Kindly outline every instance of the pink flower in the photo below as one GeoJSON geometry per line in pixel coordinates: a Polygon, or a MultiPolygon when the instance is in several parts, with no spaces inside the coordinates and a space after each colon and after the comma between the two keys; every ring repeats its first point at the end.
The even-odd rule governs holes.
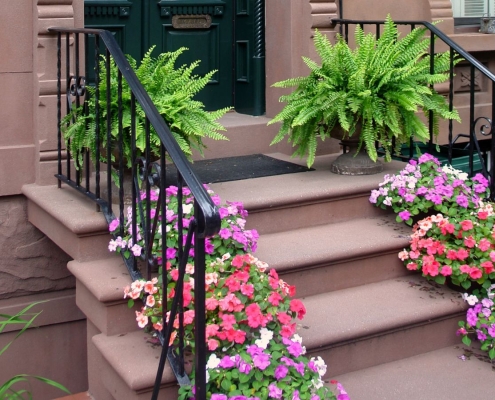
{"type": "Polygon", "coordinates": [[[217,340],[213,339],[208,339],[207,343],[209,351],[213,351],[217,349],[219,345],[219,342],[217,340]]]}
{"type": "Polygon", "coordinates": [[[471,269],[472,268],[468,265],[464,264],[459,267],[461,268],[459,268],[462,273],[469,273],[471,269]]]}
{"type": "Polygon", "coordinates": [[[144,286],[144,291],[149,294],[154,294],[158,292],[158,288],[155,287],[153,282],[151,281],[147,281],[144,286]]]}
{"type": "Polygon", "coordinates": [[[461,221],[461,229],[465,231],[467,231],[473,229],[473,224],[471,220],[463,220],[465,221],[461,221]]]}
{"type": "Polygon", "coordinates": [[[142,313],[138,311],[136,311],[136,321],[138,322],[138,326],[141,328],[145,328],[148,323],[148,317],[142,313]]]}
{"type": "Polygon", "coordinates": [[[482,263],[481,262],[481,267],[484,268],[486,274],[489,274],[493,272],[494,271],[494,267],[492,262],[490,261],[486,261],[482,263]]]}
{"type": "Polygon", "coordinates": [[[241,287],[241,293],[246,296],[250,298],[253,296],[254,292],[254,286],[251,284],[242,284],[241,287]]]}
{"type": "Polygon", "coordinates": [[[458,260],[464,260],[469,256],[469,252],[465,249],[464,248],[460,248],[457,252],[457,256],[458,260]]]}
{"type": "Polygon", "coordinates": [[[292,319],[292,317],[286,313],[284,312],[280,312],[277,314],[277,318],[280,323],[284,325],[290,323],[292,319]]]}
{"type": "Polygon", "coordinates": [[[146,299],[146,306],[151,308],[154,307],[155,303],[155,299],[153,295],[148,295],[146,299]]]}
{"type": "Polygon", "coordinates": [[[476,242],[472,236],[470,236],[464,239],[464,243],[466,247],[471,248],[475,247],[476,243],[476,242]]]}
{"type": "Polygon", "coordinates": [[[469,273],[470,277],[475,280],[480,279],[482,276],[483,275],[481,270],[475,267],[472,267],[469,273]]]}
{"type": "Polygon", "coordinates": [[[205,306],[207,310],[212,311],[216,309],[216,308],[219,304],[218,300],[217,300],[214,298],[206,298],[205,302],[205,306]]]}
{"type": "Polygon", "coordinates": [[[478,246],[478,248],[482,251],[486,251],[491,248],[491,244],[486,238],[482,238],[479,243],[478,246]]]}
{"type": "Polygon", "coordinates": [[[443,266],[440,272],[442,276],[448,276],[452,275],[452,268],[450,266],[444,265],[446,266],[443,266]]]}
{"type": "Polygon", "coordinates": [[[268,297],[268,301],[274,306],[278,306],[281,300],[283,300],[282,296],[277,292],[272,292],[268,297]]]}
{"type": "Polygon", "coordinates": [[[409,263],[406,266],[408,270],[414,271],[418,269],[418,267],[417,263],[411,263],[413,262],[409,263]]]}
{"type": "Polygon", "coordinates": [[[398,256],[401,261],[404,261],[408,259],[409,257],[409,255],[407,251],[406,250],[402,250],[404,251],[399,252],[398,256]]]}
{"type": "Polygon", "coordinates": [[[236,320],[234,315],[230,314],[222,314],[221,318],[222,320],[221,327],[226,330],[232,329],[234,324],[236,324],[236,320]]]}
{"type": "Polygon", "coordinates": [[[109,225],[109,231],[112,232],[116,230],[119,227],[120,223],[118,219],[115,219],[111,221],[109,225]]]}

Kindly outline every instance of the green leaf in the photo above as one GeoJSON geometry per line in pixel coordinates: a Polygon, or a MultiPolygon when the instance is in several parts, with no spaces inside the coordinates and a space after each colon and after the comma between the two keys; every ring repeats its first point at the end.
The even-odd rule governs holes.
{"type": "Polygon", "coordinates": [[[493,347],[492,347],[489,352],[490,353],[488,353],[491,360],[493,360],[495,357],[495,348],[493,347]]]}
{"type": "Polygon", "coordinates": [[[462,341],[465,345],[470,346],[471,344],[471,339],[466,335],[465,334],[462,338],[462,341]]]}

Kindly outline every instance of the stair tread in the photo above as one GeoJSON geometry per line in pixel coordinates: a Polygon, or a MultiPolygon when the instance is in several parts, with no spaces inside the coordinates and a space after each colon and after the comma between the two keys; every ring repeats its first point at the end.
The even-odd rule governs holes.
{"type": "Polygon", "coordinates": [[[30,185],[24,185],[22,189],[23,194],[55,219],[60,222],[72,232],[78,235],[82,235],[108,233],[108,225],[102,213],[96,211],[96,204],[86,197],[70,187],[64,185],[60,188],[55,185],[44,186],[34,184],[30,185]]]}
{"type": "MultiPolygon", "coordinates": [[[[242,201],[246,209],[253,211],[268,208],[280,207],[286,205],[321,201],[333,198],[359,196],[369,196],[370,191],[376,188],[383,179],[384,174],[392,174],[403,168],[404,163],[397,161],[385,164],[383,174],[358,176],[340,175],[330,172],[330,164],[340,154],[317,157],[314,167],[315,170],[302,173],[287,174],[237,181],[224,182],[211,184],[211,189],[221,197],[223,201],[242,201]]],[[[298,164],[305,164],[280,154],[268,154],[268,155],[298,164]]]]}
{"type": "Polygon", "coordinates": [[[341,375],[333,378],[342,383],[352,400],[408,400],[425,399],[448,400],[456,399],[485,400],[493,398],[495,390],[495,382],[491,363],[487,359],[485,353],[461,344],[444,348],[427,353],[341,375]],[[474,351],[474,355],[465,360],[460,359],[465,352],[465,348],[474,351]]]}
{"type": "Polygon", "coordinates": [[[115,254],[114,256],[106,259],[84,262],[72,261],[68,263],[68,268],[73,275],[101,302],[106,303],[119,301],[124,302],[123,295],[123,288],[130,285],[132,281],[120,254],[115,254]]]}
{"type": "MultiPolygon", "coordinates": [[[[155,379],[162,347],[154,343],[151,336],[142,330],[119,335],[109,336],[102,334],[94,336],[92,340],[98,350],[119,375],[123,379],[130,389],[137,391],[146,390],[153,386],[155,379]]],[[[162,384],[172,384],[176,382],[175,377],[167,360],[162,379],[162,384]]]]}
{"type": "Polygon", "coordinates": [[[358,258],[367,255],[393,251],[407,246],[411,229],[403,224],[396,224],[394,215],[385,215],[380,217],[364,218],[343,222],[298,229],[293,231],[260,235],[256,257],[268,263],[271,267],[281,271],[294,269],[347,259],[358,258]]]}
{"type": "Polygon", "coordinates": [[[303,301],[307,310],[307,314],[298,329],[305,345],[309,349],[335,345],[341,343],[384,333],[416,324],[424,323],[458,314],[463,315],[466,309],[466,304],[461,298],[459,293],[438,285],[432,284],[419,275],[408,276],[307,297],[303,301]]]}

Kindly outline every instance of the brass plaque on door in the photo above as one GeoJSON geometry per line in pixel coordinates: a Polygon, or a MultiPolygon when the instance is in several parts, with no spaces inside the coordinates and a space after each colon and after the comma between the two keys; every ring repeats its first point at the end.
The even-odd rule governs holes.
{"type": "Polygon", "coordinates": [[[210,15],[206,14],[201,15],[174,15],[172,18],[172,26],[176,29],[206,29],[210,28],[212,20],[210,15]]]}

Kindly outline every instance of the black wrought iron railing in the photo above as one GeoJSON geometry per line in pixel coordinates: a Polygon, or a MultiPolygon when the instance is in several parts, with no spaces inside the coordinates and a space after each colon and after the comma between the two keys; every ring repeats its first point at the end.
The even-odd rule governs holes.
{"type": "MultiPolygon", "coordinates": [[[[58,170],[56,175],[60,187],[63,182],[95,202],[109,223],[117,219],[120,225],[115,235],[123,237],[126,232],[137,238],[139,232],[143,232],[145,244],[139,257],[131,252],[124,259],[133,281],[142,278],[150,280],[154,270],[166,261],[166,229],[162,229],[161,254],[151,254],[151,243],[160,224],[167,224],[164,217],[166,208],[165,189],[170,180],[167,171],[173,168],[173,175],[177,176],[178,198],[178,255],[179,275],[171,308],[166,310],[167,300],[163,300],[163,316],[169,311],[169,325],[163,317],[163,329],[158,334],[163,347],[152,397],[157,398],[167,357],[180,384],[189,383],[184,366],[184,348],[170,350],[169,345],[176,314],[182,322],[182,284],[190,248],[194,245],[195,341],[195,399],[206,399],[205,296],[205,238],[216,234],[220,228],[220,218],[216,207],[202,184],[192,170],[186,158],[110,32],[102,30],[53,28],[49,32],[57,35],[58,99],[57,108],[58,118],[58,170]],[[94,125],[94,148],[77,150],[75,155],[70,153],[70,143],[64,142],[62,121],[70,125],[63,117],[88,104],[88,92],[80,56],[84,48],[94,48],[94,82],[105,82],[105,93],[98,84],[91,91],[95,107],[92,111],[85,107],[85,113],[93,113],[91,121],[94,125]],[[182,190],[186,185],[194,199],[194,219],[190,224],[183,244],[182,236],[185,231],[183,225],[182,190]],[[136,148],[136,116],[138,112],[145,118],[145,132],[146,150],[138,158],[136,148]],[[128,178],[124,173],[124,134],[131,146],[131,174],[128,178]],[[151,135],[156,133],[159,139],[158,159],[154,160],[150,149],[151,135]],[[155,215],[151,214],[150,192],[159,193],[155,215]],[[118,69],[116,82],[110,80],[110,64],[114,62],[118,69]],[[124,113],[122,102],[130,96],[130,116],[124,113]],[[118,135],[112,136],[112,124],[118,120],[118,135]],[[111,89],[116,87],[117,98],[112,98],[111,89]],[[112,185],[112,176],[116,178],[117,188],[112,185]],[[131,216],[130,226],[126,226],[127,216],[131,216]],[[124,93],[124,81],[129,91],[124,93]],[[117,103],[117,111],[111,107],[117,103]]],[[[163,295],[167,295],[167,275],[163,272],[163,295]]]]}
{"type": "MultiPolygon", "coordinates": [[[[455,161],[457,153],[461,150],[468,159],[468,174],[473,175],[477,172],[481,172],[490,180],[490,191],[492,200],[495,200],[495,142],[492,134],[495,115],[495,75],[484,65],[430,22],[424,21],[394,21],[395,24],[408,27],[412,30],[417,27],[423,26],[430,32],[430,72],[434,73],[434,56],[439,49],[450,52],[450,69],[447,94],[450,112],[452,111],[457,100],[461,103],[466,101],[460,97],[468,97],[469,111],[469,122],[463,126],[468,126],[468,132],[459,132],[454,135],[454,127],[451,119],[448,124],[448,140],[443,143],[448,161],[451,165],[455,161]],[[463,90],[456,90],[454,83],[454,60],[457,55],[463,58],[462,67],[468,72],[462,72],[463,90]],[[482,109],[486,109],[486,104],[491,102],[488,115],[480,115],[482,109]],[[489,96],[489,100],[480,96],[485,94],[489,96]]],[[[385,21],[369,20],[332,19],[332,23],[339,25],[339,32],[347,42],[351,32],[357,24],[363,29],[374,33],[379,38],[385,21]]],[[[435,148],[433,133],[433,119],[429,117],[430,123],[429,127],[430,137],[428,149],[431,153],[435,148]]],[[[407,159],[415,158],[415,147],[412,140],[407,153],[401,157],[407,159]]]]}

